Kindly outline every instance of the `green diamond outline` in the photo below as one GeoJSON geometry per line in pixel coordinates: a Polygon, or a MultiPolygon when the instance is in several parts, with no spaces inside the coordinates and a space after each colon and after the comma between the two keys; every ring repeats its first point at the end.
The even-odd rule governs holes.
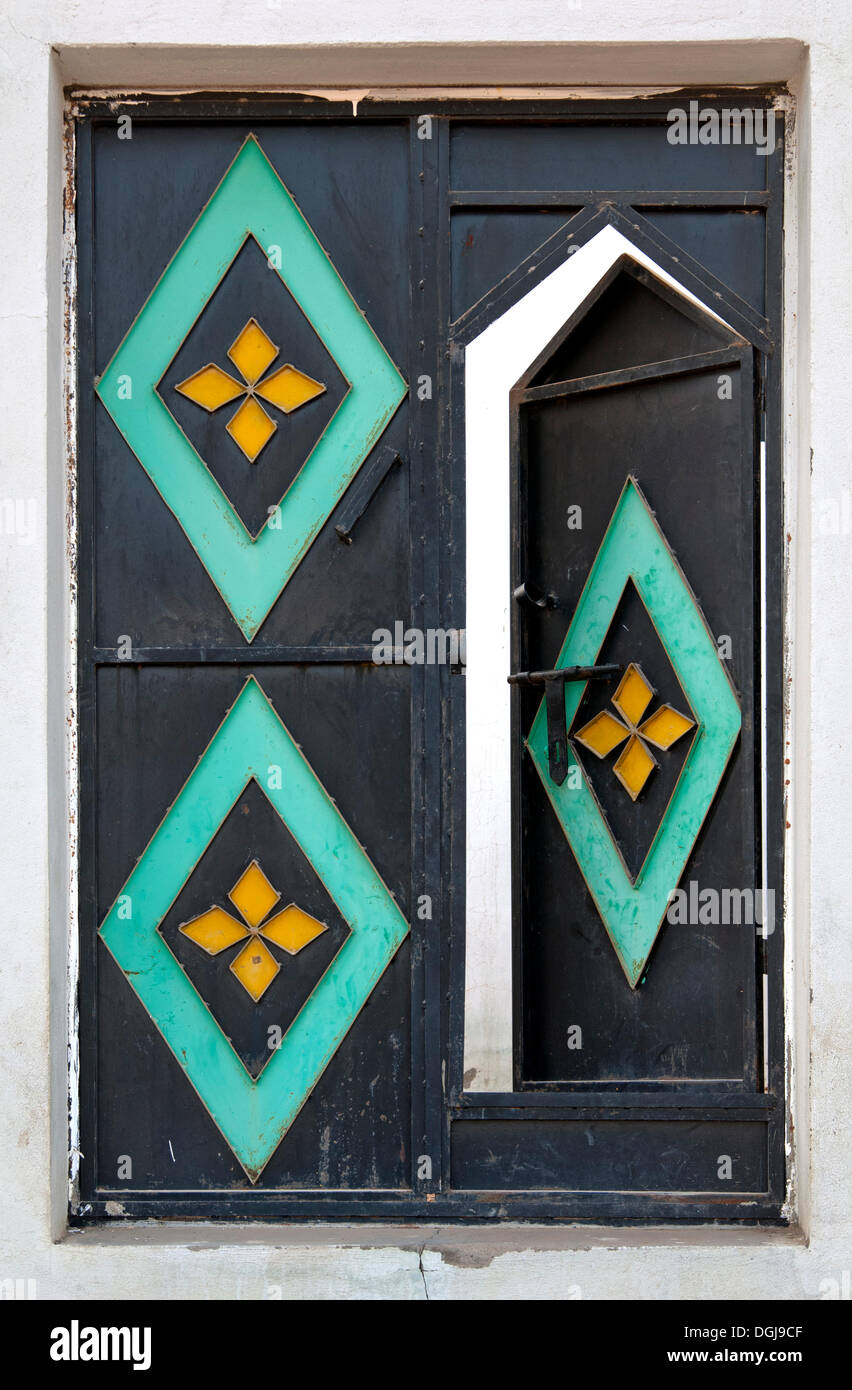
{"type": "Polygon", "coordinates": [[[256,1182],[410,929],[397,903],[257,682],[250,676],[133,869],[100,927],[99,934],[251,1181],[256,1182]],[[255,778],[307,858],[352,930],[257,1079],[253,1078],[157,929],[251,778],[255,778]],[[271,767],[281,767],[280,778],[269,779],[271,767]]]}
{"type": "Polygon", "coordinates": [[[246,140],[144,304],[94,388],[113,421],[183,530],[247,641],[251,642],[307,551],[388,424],[407,391],[407,385],[352,296],[253,133],[246,140]],[[350,387],[328,425],[278,504],[279,526],[266,525],[254,538],[156,390],[157,384],[250,234],[263,248],[282,247],[282,266],[274,268],[341,370],[350,387]],[[132,394],[125,399],[128,379],[132,394]]]}
{"type": "MultiPolygon", "coordinates": [[[[734,689],[697,601],[632,474],[624,487],[594,561],[555,665],[595,665],[627,581],[632,580],[652,619],[696,721],[695,733],[677,785],[637,878],[632,883],[580,761],[568,744],[569,775],[560,787],[549,776],[545,700],[539,705],[526,745],[632,989],[639,982],[663,920],[672,890],[677,887],[704,821],[717,792],[741,728],[741,712],[734,689]]],[[[570,729],[588,683],[565,682],[566,727],[570,729]]]]}

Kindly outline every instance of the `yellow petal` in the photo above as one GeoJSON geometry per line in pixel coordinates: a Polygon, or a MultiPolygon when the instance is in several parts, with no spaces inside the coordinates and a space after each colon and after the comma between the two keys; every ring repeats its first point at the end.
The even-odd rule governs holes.
{"type": "Polygon", "coordinates": [[[253,936],[231,964],[230,969],[256,1003],[280,971],[280,966],[263,942],[257,936],[253,936]]]}
{"type": "Polygon", "coordinates": [[[249,461],[253,463],[277,429],[276,425],[252,396],[247,398],[225,427],[249,461]]]}
{"type": "Polygon", "coordinates": [[[221,908],[214,907],[180,927],[180,931],[210,954],[215,955],[247,935],[247,931],[244,925],[237,921],[221,908]]]}
{"type": "Polygon", "coordinates": [[[293,956],[311,941],[327,930],[326,926],[294,904],[290,904],[262,927],[263,935],[293,956]]]}
{"type": "Polygon", "coordinates": [[[249,384],[253,385],[267,369],[277,355],[279,350],[271,341],[255,319],[250,318],[228,351],[228,355],[249,384]]]}
{"type": "Polygon", "coordinates": [[[174,388],[210,413],[244,393],[245,387],[213,363],[207,365],[174,388]]]}
{"type": "Polygon", "coordinates": [[[613,766],[614,772],[631,797],[634,802],[642,790],[648,777],[657,764],[641,740],[633,736],[613,766]]]}
{"type": "Polygon", "coordinates": [[[256,860],[253,860],[229,893],[229,897],[251,927],[257,927],[278,901],[281,895],[273,887],[256,860]]]}
{"type": "Polygon", "coordinates": [[[630,663],[611,701],[622,716],[633,726],[638,724],[654,693],[653,689],[647,681],[637,665],[630,663]]]}
{"type": "Polygon", "coordinates": [[[288,363],[275,372],[255,389],[257,395],[289,414],[304,404],[325,392],[327,387],[288,363]]]}
{"type": "Polygon", "coordinates": [[[669,705],[661,705],[642,725],[639,731],[649,742],[662,749],[667,750],[691,728],[694,727],[694,720],[683,715],[669,705]]]}
{"type": "Polygon", "coordinates": [[[629,732],[621,723],[606,711],[602,711],[574,735],[577,741],[601,758],[607,755],[627,737],[629,732]]]}

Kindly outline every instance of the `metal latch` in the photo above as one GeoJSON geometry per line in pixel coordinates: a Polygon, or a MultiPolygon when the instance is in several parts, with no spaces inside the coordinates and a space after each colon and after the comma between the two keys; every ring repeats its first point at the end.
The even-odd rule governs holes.
{"type": "Polygon", "coordinates": [[[615,663],[596,666],[576,666],[547,671],[520,672],[511,674],[506,678],[510,684],[544,685],[546,706],[549,774],[552,781],[559,786],[565,781],[568,772],[567,739],[564,687],[565,681],[611,680],[622,673],[623,667],[615,663]]]}
{"type": "Polygon", "coordinates": [[[559,600],[556,594],[544,591],[530,581],[525,580],[513,590],[513,597],[517,603],[526,603],[531,606],[541,609],[554,609],[559,607],[559,600]]]}

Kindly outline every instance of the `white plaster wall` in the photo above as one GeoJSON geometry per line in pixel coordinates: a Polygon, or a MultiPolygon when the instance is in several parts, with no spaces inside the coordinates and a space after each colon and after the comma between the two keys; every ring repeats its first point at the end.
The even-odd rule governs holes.
{"type": "Polygon", "coordinates": [[[317,0],[302,9],[272,0],[146,0],[2,0],[0,19],[0,363],[0,499],[21,503],[24,535],[0,533],[0,891],[0,1046],[0,1278],[37,1278],[40,1297],[264,1297],[273,1284],[287,1297],[426,1297],[475,1298],[560,1296],[577,1284],[585,1297],[819,1297],[821,1283],[852,1267],[849,1208],[849,856],[852,832],[847,709],[852,670],[852,609],[849,602],[851,536],[826,533],[826,520],[852,491],[852,400],[849,386],[852,62],[852,16],[846,0],[659,0],[584,0],[577,10],[558,0],[417,0],[317,0]],[[798,385],[789,402],[787,457],[791,570],[790,922],[796,943],[790,966],[800,1217],[808,1236],[758,1232],[442,1231],[230,1233],[212,1228],[62,1236],[65,1033],[64,966],[68,868],[64,845],[65,578],[63,572],[61,197],[61,85],[367,87],[376,84],[674,85],[791,79],[798,95],[799,167],[789,236],[788,304],[792,314],[788,362],[798,385]]]}

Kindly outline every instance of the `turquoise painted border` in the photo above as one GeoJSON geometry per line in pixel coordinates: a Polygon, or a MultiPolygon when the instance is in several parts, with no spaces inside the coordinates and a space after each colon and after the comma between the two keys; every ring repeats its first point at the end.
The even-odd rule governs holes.
{"type": "Polygon", "coordinates": [[[98,396],[182,528],[245,637],[251,642],[302,558],[387,425],[407,391],[406,383],[348,292],[330,260],[254,136],[250,135],[158,282],[96,386],[98,396]],[[253,539],[227,497],[157,393],[156,386],[249,234],[263,247],[282,247],[282,268],[277,272],[337,363],[350,388],[319,441],[279,503],[280,528],[266,527],[253,539]],[[131,379],[132,398],[120,399],[121,378],[131,379]]]}
{"type": "Polygon", "coordinates": [[[100,929],[101,936],[244,1169],[255,1182],[410,929],[393,897],[257,683],[250,677],[131,873],[100,929]],[[189,876],[250,779],[255,778],[319,876],[352,931],[257,1079],[253,1079],[157,930],[189,876]],[[268,769],[280,765],[282,789],[268,788],[268,769]],[[123,917],[128,898],[133,914],[123,917]]]}
{"type": "MultiPolygon", "coordinates": [[[[635,988],[643,972],[667,908],[670,891],[677,886],[725,770],[742,725],[739,704],[700,609],[634,478],[629,478],[621,494],[576,609],[556,666],[595,664],[627,581],[632,579],[650,615],[697,722],[696,732],[670,803],[635,883],[630,879],[581,764],[568,743],[569,777],[559,787],[549,777],[545,701],[540,704],[526,744],[629,982],[635,988]],[[570,774],[576,765],[581,776],[570,774]]],[[[567,728],[571,728],[587,683],[565,683],[567,728]]]]}

